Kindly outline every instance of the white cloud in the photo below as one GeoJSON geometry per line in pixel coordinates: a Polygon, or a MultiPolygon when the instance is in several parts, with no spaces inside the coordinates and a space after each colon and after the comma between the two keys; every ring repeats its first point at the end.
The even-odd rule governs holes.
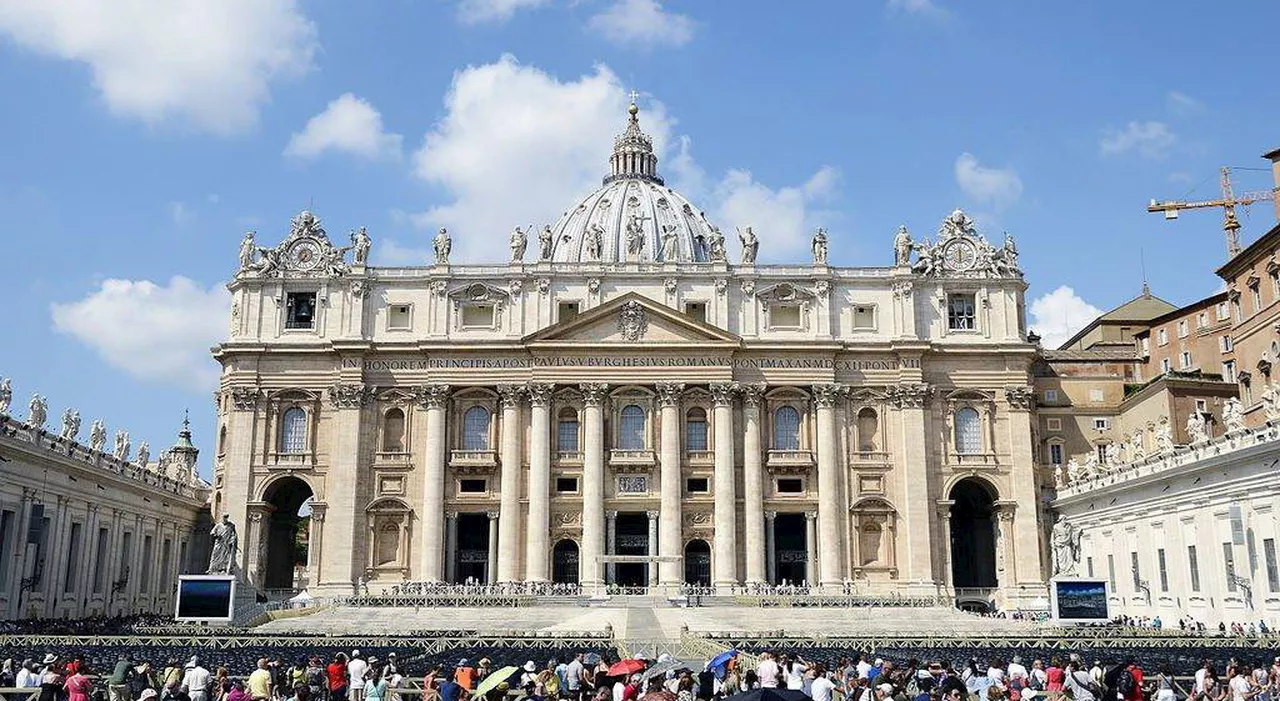
{"type": "Polygon", "coordinates": [[[1011,167],[999,168],[982,166],[975,155],[965,152],[958,157],[954,166],[955,178],[962,191],[976,202],[999,210],[1006,208],[1014,203],[1020,198],[1023,191],[1023,184],[1017,172],[1011,167]]]}
{"type": "Polygon", "coordinates": [[[176,117],[200,129],[221,134],[234,133],[256,124],[259,106],[268,100],[270,82],[310,70],[317,45],[315,27],[301,12],[295,0],[219,0],[215,2],[160,0],[5,0],[0,3],[0,33],[8,34],[19,44],[37,53],[88,64],[96,87],[112,113],[139,118],[154,125],[176,117]]]}
{"type": "Polygon", "coordinates": [[[761,261],[784,259],[799,252],[808,250],[814,227],[829,223],[823,220],[827,213],[814,212],[814,205],[829,199],[836,191],[839,180],[839,172],[831,166],[823,166],[803,184],[772,189],[754,180],[750,171],[731,169],[713,189],[714,220],[722,224],[736,227],[750,225],[761,240],[761,261]]]}
{"type": "Polygon", "coordinates": [[[376,241],[371,251],[372,262],[377,265],[396,266],[404,266],[427,265],[433,260],[433,254],[428,246],[418,247],[403,245],[392,239],[383,238],[376,241]]]}
{"type": "Polygon", "coordinates": [[[1155,121],[1131,121],[1122,129],[1111,127],[1105,129],[1099,143],[1102,155],[1116,155],[1134,151],[1147,158],[1160,158],[1166,155],[1168,148],[1174,144],[1176,137],[1163,122],[1155,121]]]}
{"type": "Polygon", "coordinates": [[[893,11],[938,19],[946,18],[950,14],[947,10],[939,6],[931,0],[888,0],[887,7],[893,11]]]}
{"type": "Polygon", "coordinates": [[[587,27],[601,33],[606,39],[619,43],[643,46],[683,46],[693,39],[696,23],[688,16],[664,10],[658,0],[615,0],[612,5],[589,19],[587,27]]]}
{"type": "Polygon", "coordinates": [[[518,11],[526,9],[532,9],[547,4],[550,0],[460,0],[457,10],[459,20],[466,24],[476,24],[490,22],[502,22],[508,20],[518,11]]]}
{"type": "Polygon", "coordinates": [[[231,296],[220,284],[205,290],[189,278],[174,276],[165,287],[146,280],[106,279],[99,288],[78,301],[51,306],[54,329],[75,338],[97,352],[107,363],[141,379],[196,390],[212,389],[220,372],[209,356],[209,348],[224,338],[231,296]]]}
{"type": "Polygon", "coordinates": [[[286,156],[301,158],[314,158],[328,151],[341,152],[368,159],[401,157],[402,136],[384,131],[381,114],[368,102],[350,93],[345,93],[328,104],[325,110],[311,118],[302,131],[293,134],[284,152],[286,156]]]}
{"type": "Polygon", "coordinates": [[[1101,310],[1080,298],[1070,286],[1062,285],[1032,301],[1029,308],[1032,317],[1030,328],[1041,336],[1043,348],[1056,349],[1101,314],[1101,310]]]}
{"type": "Polygon", "coordinates": [[[1201,111],[1204,107],[1203,103],[1182,92],[1176,90],[1172,90],[1166,94],[1166,102],[1168,109],[1172,112],[1183,116],[1193,114],[1201,111]]]}

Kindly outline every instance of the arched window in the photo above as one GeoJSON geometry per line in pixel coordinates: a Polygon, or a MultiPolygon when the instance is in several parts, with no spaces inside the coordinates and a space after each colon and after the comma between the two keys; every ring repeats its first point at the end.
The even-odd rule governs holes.
{"type": "Polygon", "coordinates": [[[577,412],[572,408],[566,407],[561,409],[558,415],[557,434],[557,450],[563,453],[579,453],[579,422],[577,412]]]}
{"type": "Polygon", "coordinates": [[[977,410],[970,407],[964,407],[955,412],[955,448],[958,454],[976,454],[982,452],[981,419],[977,410]]]}
{"type": "Polygon", "coordinates": [[[485,408],[478,406],[473,406],[466,411],[463,418],[462,450],[476,451],[489,449],[489,434],[490,414],[485,408]]]}
{"type": "Polygon", "coordinates": [[[790,406],[783,406],[774,411],[774,441],[773,450],[800,450],[800,416],[798,411],[790,406]]]}
{"type": "Polygon", "coordinates": [[[307,416],[304,410],[296,406],[285,411],[282,418],[280,441],[280,452],[285,453],[305,453],[307,448],[307,416]]]}
{"type": "Polygon", "coordinates": [[[686,415],[686,451],[708,451],[708,439],[707,416],[704,409],[696,407],[690,409],[686,415]]]}
{"type": "Polygon", "coordinates": [[[857,444],[859,452],[873,452],[877,450],[878,417],[876,411],[869,406],[860,410],[857,415],[857,444]]]}
{"type": "Polygon", "coordinates": [[[218,454],[220,455],[225,454],[227,437],[227,428],[224,424],[220,429],[219,433],[218,448],[218,454]]]}
{"type": "Polygon", "coordinates": [[[646,448],[645,435],[645,412],[639,405],[629,405],[622,408],[620,416],[619,448],[623,450],[642,450],[646,448]]]}
{"type": "Polygon", "coordinates": [[[402,409],[394,408],[385,413],[383,424],[383,435],[382,448],[384,452],[404,452],[405,415],[402,409]]]}

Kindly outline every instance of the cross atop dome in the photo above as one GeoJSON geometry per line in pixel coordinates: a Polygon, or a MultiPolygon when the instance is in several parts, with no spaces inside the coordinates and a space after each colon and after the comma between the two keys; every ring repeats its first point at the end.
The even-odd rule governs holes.
{"type": "Polygon", "coordinates": [[[657,158],[653,151],[651,138],[640,129],[638,118],[639,109],[636,102],[640,94],[633,89],[629,95],[628,122],[624,132],[616,137],[610,161],[611,173],[603,179],[604,185],[619,179],[639,179],[662,185],[664,181],[657,175],[657,158]]]}

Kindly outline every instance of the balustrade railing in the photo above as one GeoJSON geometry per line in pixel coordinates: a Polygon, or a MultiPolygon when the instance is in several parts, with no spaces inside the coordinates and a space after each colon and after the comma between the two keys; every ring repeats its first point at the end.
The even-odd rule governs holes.
{"type": "Polygon", "coordinates": [[[496,456],[496,452],[492,450],[452,450],[450,454],[450,465],[461,466],[486,467],[496,466],[497,461],[496,456]]]}

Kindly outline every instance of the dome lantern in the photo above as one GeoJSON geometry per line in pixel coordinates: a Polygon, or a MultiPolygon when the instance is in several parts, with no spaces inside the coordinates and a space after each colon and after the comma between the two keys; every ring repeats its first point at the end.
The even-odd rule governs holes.
{"type": "Polygon", "coordinates": [[[662,186],[663,180],[657,175],[657,158],[653,151],[652,139],[640,129],[638,118],[639,109],[635,101],[639,95],[633,90],[628,110],[629,116],[628,123],[623,133],[615,137],[614,148],[610,159],[611,173],[602,180],[604,185],[618,179],[625,178],[643,179],[662,186]]]}

